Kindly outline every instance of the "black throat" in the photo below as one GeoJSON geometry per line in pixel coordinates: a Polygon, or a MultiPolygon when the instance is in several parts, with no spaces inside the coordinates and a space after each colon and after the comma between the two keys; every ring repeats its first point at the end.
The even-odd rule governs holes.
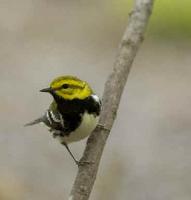
{"type": "Polygon", "coordinates": [[[57,108],[63,117],[64,120],[65,132],[69,134],[71,132],[75,130],[80,124],[81,123],[83,114],[86,112],[90,114],[93,114],[95,117],[99,115],[100,113],[101,107],[101,103],[97,101],[91,96],[87,97],[87,98],[82,100],[80,99],[67,100],[60,97],[55,94],[53,94],[53,96],[57,104],[57,108]]]}
{"type": "Polygon", "coordinates": [[[58,96],[55,93],[53,96],[57,104],[59,112],[64,115],[65,114],[73,114],[71,113],[79,114],[83,114],[85,111],[91,114],[99,115],[101,107],[100,102],[98,102],[91,96],[88,97],[82,100],[80,99],[67,100],[58,96]]]}

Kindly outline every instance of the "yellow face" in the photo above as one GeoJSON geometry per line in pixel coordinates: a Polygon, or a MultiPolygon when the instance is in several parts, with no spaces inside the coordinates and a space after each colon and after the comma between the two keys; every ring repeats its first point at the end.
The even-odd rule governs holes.
{"type": "Polygon", "coordinates": [[[86,82],[79,79],[75,77],[71,76],[63,76],[55,79],[54,79],[50,85],[51,90],[53,90],[55,94],[65,99],[70,100],[77,98],[78,99],[84,99],[91,95],[93,93],[91,88],[90,87],[86,82]]]}

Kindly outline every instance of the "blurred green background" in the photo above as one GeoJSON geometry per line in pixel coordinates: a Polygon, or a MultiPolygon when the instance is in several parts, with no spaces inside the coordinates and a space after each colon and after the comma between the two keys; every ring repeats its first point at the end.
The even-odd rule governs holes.
{"type": "MultiPolygon", "coordinates": [[[[53,78],[59,75],[66,74],[76,75],[89,82],[100,97],[103,91],[105,81],[112,68],[121,38],[127,25],[128,14],[134,2],[126,0],[75,0],[71,1],[67,0],[0,0],[0,82],[1,86],[0,115],[0,200],[34,200],[67,199],[77,171],[76,167],[64,148],[51,136],[45,127],[37,126],[24,129],[23,124],[39,116],[48,106],[51,101],[51,97],[37,92],[42,88],[46,87],[53,78]]],[[[121,102],[117,118],[104,152],[97,179],[91,198],[93,200],[129,199],[134,200],[191,200],[191,122],[191,96],[190,92],[191,76],[191,14],[190,10],[191,4],[190,0],[156,0],[153,12],[144,42],[134,62],[121,102]]],[[[70,145],[72,150],[79,159],[84,149],[85,141],[70,145]]]]}
{"type": "MultiPolygon", "coordinates": [[[[155,3],[154,9],[154,13],[150,21],[149,27],[147,33],[151,37],[155,38],[156,39],[179,39],[181,40],[190,39],[191,35],[191,24],[190,22],[191,18],[191,14],[190,10],[191,6],[191,1],[187,0],[181,0],[183,1],[175,0],[156,0],[155,3]]],[[[123,0],[116,1],[114,0],[110,0],[112,1],[107,1],[108,4],[112,5],[112,12],[116,14],[117,17],[121,20],[125,20],[127,19],[129,10],[132,5],[133,1],[123,0]]]]}

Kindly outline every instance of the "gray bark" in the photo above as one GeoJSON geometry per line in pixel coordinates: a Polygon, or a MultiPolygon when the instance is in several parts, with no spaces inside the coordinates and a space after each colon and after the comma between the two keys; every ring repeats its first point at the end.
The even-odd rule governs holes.
{"type": "Polygon", "coordinates": [[[119,52],[114,65],[113,70],[106,82],[103,97],[103,108],[101,113],[100,122],[105,128],[96,128],[88,139],[86,147],[81,161],[89,162],[89,164],[80,165],[78,171],[72,190],[70,195],[69,200],[88,200],[94,184],[96,177],[98,168],[103,151],[105,145],[116,116],[122,93],[127,80],[128,75],[134,59],[142,41],[147,24],[152,11],[153,5],[154,0],[135,0],[134,8],[133,9],[129,16],[129,20],[128,25],[126,29],[120,44],[119,52]]]}

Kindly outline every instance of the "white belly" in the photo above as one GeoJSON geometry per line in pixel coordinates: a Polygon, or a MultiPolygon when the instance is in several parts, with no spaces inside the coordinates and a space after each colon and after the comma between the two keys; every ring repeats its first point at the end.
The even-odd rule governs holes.
{"type": "Polygon", "coordinates": [[[73,132],[71,132],[69,136],[61,137],[59,137],[60,142],[64,142],[69,143],[78,141],[83,139],[87,137],[95,128],[98,122],[99,118],[99,116],[96,117],[92,114],[85,113],[83,116],[82,121],[79,127],[73,132]]]}

